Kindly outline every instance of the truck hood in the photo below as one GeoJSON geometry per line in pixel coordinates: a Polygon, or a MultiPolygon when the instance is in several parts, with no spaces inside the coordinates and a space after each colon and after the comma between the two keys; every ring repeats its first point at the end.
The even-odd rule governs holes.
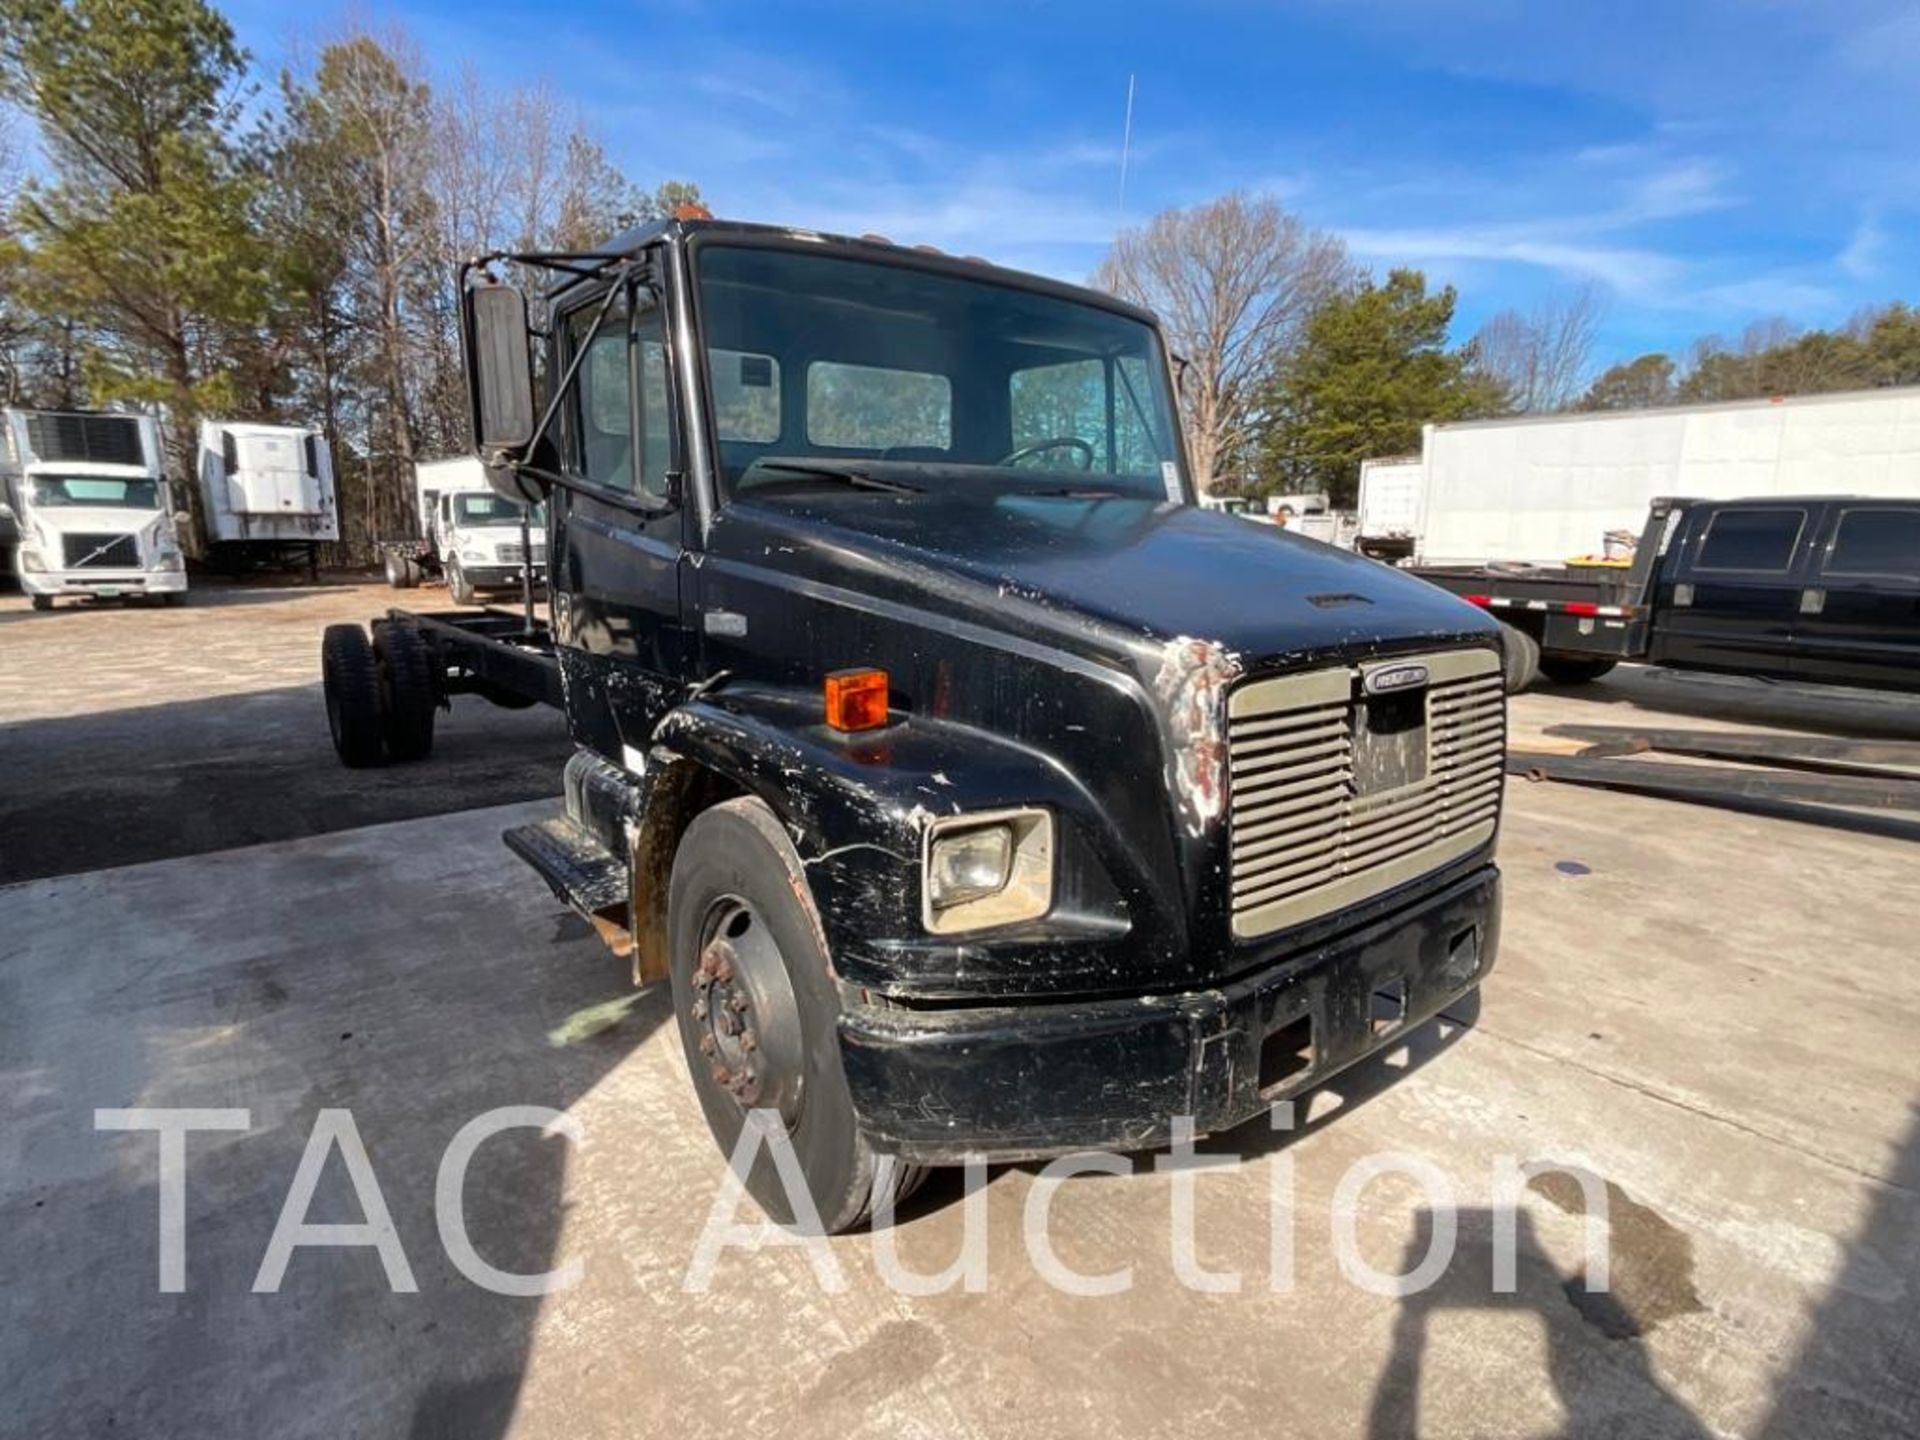
{"type": "Polygon", "coordinates": [[[856,589],[873,589],[875,560],[893,558],[886,580],[936,611],[959,607],[1076,631],[1110,654],[1113,640],[1130,650],[1197,638],[1230,653],[1242,673],[1320,652],[1394,649],[1473,636],[1491,628],[1484,614],[1438,588],[1389,567],[1282,530],[1191,506],[1134,498],[1099,498],[1011,493],[992,496],[811,492],[741,503],[730,512],[768,529],[767,552],[793,555],[797,568],[856,589]]]}

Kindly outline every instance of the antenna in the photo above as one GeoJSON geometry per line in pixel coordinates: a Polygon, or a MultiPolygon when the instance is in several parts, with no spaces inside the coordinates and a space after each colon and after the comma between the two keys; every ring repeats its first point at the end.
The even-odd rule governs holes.
{"type": "Polygon", "coordinates": [[[1123,148],[1120,166],[1119,199],[1120,220],[1124,222],[1126,203],[1126,187],[1130,152],[1131,130],[1135,93],[1135,75],[1129,74],[1123,138],[1123,148]]]}

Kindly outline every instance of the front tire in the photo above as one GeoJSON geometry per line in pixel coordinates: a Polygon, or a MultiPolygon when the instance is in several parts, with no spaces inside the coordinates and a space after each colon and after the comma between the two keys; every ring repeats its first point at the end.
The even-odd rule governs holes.
{"type": "Polygon", "coordinates": [[[35,594],[30,597],[31,607],[34,611],[44,612],[51,611],[54,607],[54,599],[51,595],[35,594]]]}
{"type": "Polygon", "coordinates": [[[1557,685],[1580,685],[1599,679],[1613,670],[1619,662],[1609,659],[1587,659],[1559,656],[1543,656],[1539,663],[1540,672],[1550,682],[1557,685]]]}
{"type": "MultiPolygon", "coordinates": [[[[796,1157],[822,1231],[835,1234],[856,1225],[885,1196],[877,1192],[878,1158],[861,1132],[841,1062],[836,1026],[840,1009],[821,930],[799,856],[772,811],[757,798],[722,802],[693,820],[677,849],[669,887],[670,976],[676,1017],[693,1084],[711,1131],[724,1156],[732,1157],[751,1109],[775,1111],[796,1157]]],[[[747,1191],[775,1222],[793,1227],[797,1217],[769,1145],[760,1145],[743,1180],[747,1191]]],[[[913,1168],[894,1163],[882,1183],[901,1191],[917,1176],[913,1168]]]]}
{"type": "Polygon", "coordinates": [[[322,655],[323,685],[329,727],[337,756],[349,768],[371,768],[383,763],[383,729],[379,664],[365,630],[358,624],[329,625],[323,635],[322,655]]]}
{"type": "Polygon", "coordinates": [[[450,558],[446,565],[446,571],[448,587],[451,598],[457,603],[463,605],[471,604],[474,600],[476,592],[464,573],[457,558],[450,558]]]}

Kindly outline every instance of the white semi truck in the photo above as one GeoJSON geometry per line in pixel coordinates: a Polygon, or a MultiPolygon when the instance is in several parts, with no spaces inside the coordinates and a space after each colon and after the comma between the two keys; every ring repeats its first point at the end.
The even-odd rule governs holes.
{"type": "Polygon", "coordinates": [[[316,429],[226,421],[204,421],[200,427],[197,463],[207,564],[220,571],[300,559],[311,573],[317,566],[319,544],[340,539],[331,451],[323,435],[316,429]]]}
{"type": "Polygon", "coordinates": [[[1663,497],[1721,500],[1781,496],[1858,496],[1920,499],[1920,386],[1805,397],[1427,426],[1418,463],[1375,461],[1363,468],[1361,548],[1380,554],[1379,540],[1397,541],[1392,552],[1426,565],[1559,564],[1579,557],[1602,557],[1641,530],[1652,502],[1663,497]]]}
{"type": "Polygon", "coordinates": [[[524,581],[534,587],[544,586],[546,563],[545,516],[499,496],[488,483],[482,463],[472,456],[417,463],[415,468],[416,498],[421,540],[385,543],[385,575],[393,588],[412,588],[427,574],[443,574],[452,598],[463,605],[472,602],[480,590],[520,589],[524,581]]]}
{"type": "Polygon", "coordinates": [[[178,603],[188,590],[185,563],[174,533],[157,423],[151,417],[133,414],[10,410],[0,411],[0,491],[13,518],[13,571],[36,610],[51,609],[57,597],[124,598],[154,595],[166,603],[178,603]]]}

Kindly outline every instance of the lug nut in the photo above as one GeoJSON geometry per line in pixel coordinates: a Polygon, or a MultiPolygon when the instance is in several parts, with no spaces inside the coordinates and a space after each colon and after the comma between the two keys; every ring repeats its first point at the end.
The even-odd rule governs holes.
{"type": "Polygon", "coordinates": [[[709,1013],[707,1002],[703,999],[698,999],[693,1004],[690,1012],[693,1019],[697,1021],[704,1021],[709,1013]]]}
{"type": "Polygon", "coordinates": [[[717,1048],[713,1035],[705,1035],[700,1038],[698,1045],[699,1052],[704,1056],[711,1059],[714,1055],[717,1048]]]}
{"type": "Polygon", "coordinates": [[[757,1033],[749,1029],[742,1032],[740,1036],[740,1042],[742,1049],[751,1052],[757,1050],[758,1044],[757,1033]]]}

